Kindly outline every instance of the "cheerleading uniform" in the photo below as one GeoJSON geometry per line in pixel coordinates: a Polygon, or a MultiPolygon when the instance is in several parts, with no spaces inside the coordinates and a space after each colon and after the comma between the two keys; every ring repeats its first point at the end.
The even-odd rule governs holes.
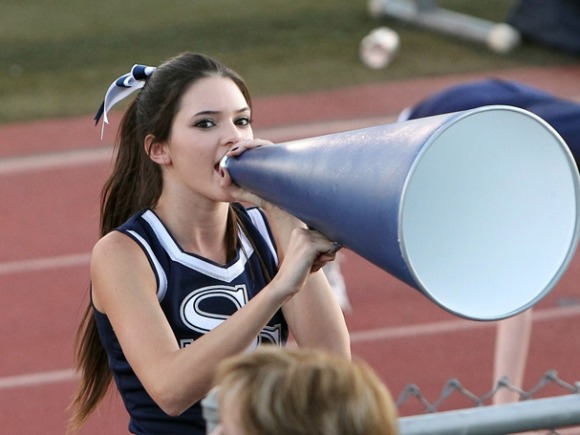
{"type": "MultiPolygon", "coordinates": [[[[267,222],[261,210],[257,208],[246,209],[236,204],[236,210],[244,229],[238,229],[239,241],[235,258],[226,265],[217,264],[205,258],[182,250],[158,216],[150,209],[143,210],[135,215],[117,230],[129,236],[143,249],[155,274],[157,285],[157,297],[180,347],[185,347],[216,327],[244,305],[261,290],[276,273],[278,266],[275,244],[267,222]]],[[[130,417],[129,430],[137,434],[205,434],[205,426],[199,401],[178,417],[171,417],[164,413],[148,394],[128,363],[108,318],[94,309],[98,329],[117,386],[130,417]]],[[[288,329],[280,309],[256,338],[250,349],[262,343],[282,345],[287,341],[288,329]]]]}

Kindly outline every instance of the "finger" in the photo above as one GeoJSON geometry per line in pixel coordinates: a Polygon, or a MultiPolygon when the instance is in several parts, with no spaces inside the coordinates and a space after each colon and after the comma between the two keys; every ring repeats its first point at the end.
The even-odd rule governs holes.
{"type": "Polygon", "coordinates": [[[272,145],[272,142],[264,140],[258,139],[254,139],[250,140],[243,140],[238,142],[228,151],[227,155],[231,157],[236,156],[241,154],[245,151],[253,148],[257,148],[266,145],[272,145]]]}
{"type": "Polygon", "coordinates": [[[310,270],[311,273],[314,273],[320,270],[326,263],[324,262],[319,261],[319,259],[316,259],[312,264],[310,270]]]}
{"type": "Polygon", "coordinates": [[[311,272],[316,272],[329,263],[335,260],[335,256],[333,255],[322,254],[316,258],[313,262],[311,268],[311,272]]]}
{"type": "Polygon", "coordinates": [[[333,245],[331,249],[327,251],[326,255],[330,255],[334,257],[339,250],[343,248],[343,247],[340,243],[336,242],[333,242],[333,245]]]}
{"type": "Polygon", "coordinates": [[[327,248],[321,249],[321,252],[324,252],[330,255],[336,254],[339,250],[344,247],[340,243],[335,241],[331,242],[325,235],[316,230],[309,228],[308,230],[312,236],[316,240],[324,240],[326,246],[331,245],[327,248]]]}
{"type": "Polygon", "coordinates": [[[327,264],[331,262],[336,260],[336,256],[337,252],[342,246],[337,243],[333,243],[333,248],[327,251],[323,251],[318,255],[316,257],[312,263],[311,271],[314,272],[325,266],[327,264]]]}

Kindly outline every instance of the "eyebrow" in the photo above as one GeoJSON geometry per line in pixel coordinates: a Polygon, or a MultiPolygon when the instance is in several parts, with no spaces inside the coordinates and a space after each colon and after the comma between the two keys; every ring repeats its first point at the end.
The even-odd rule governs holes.
{"type": "MultiPolygon", "coordinates": [[[[215,115],[221,113],[221,111],[215,110],[206,110],[197,113],[193,116],[210,115],[215,115]]],[[[249,107],[244,107],[234,112],[237,113],[242,113],[247,111],[251,111],[249,107]]]]}

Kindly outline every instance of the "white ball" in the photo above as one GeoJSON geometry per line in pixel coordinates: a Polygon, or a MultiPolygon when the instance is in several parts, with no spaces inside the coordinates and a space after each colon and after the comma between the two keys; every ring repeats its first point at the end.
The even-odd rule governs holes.
{"type": "Polygon", "coordinates": [[[487,46],[495,52],[504,54],[509,52],[519,45],[521,39],[518,31],[513,27],[504,23],[500,23],[493,26],[487,37],[487,46]]]}
{"type": "Polygon", "coordinates": [[[399,50],[400,42],[399,35],[393,30],[387,27],[380,27],[373,30],[361,40],[359,51],[361,61],[370,68],[377,69],[383,68],[389,64],[399,50]]]}

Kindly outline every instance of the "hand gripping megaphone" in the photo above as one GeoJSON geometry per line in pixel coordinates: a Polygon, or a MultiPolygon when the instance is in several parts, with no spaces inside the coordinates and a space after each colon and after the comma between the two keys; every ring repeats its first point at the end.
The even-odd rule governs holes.
{"type": "Polygon", "coordinates": [[[293,141],[252,149],[235,158],[226,158],[222,161],[235,183],[275,204],[405,283],[418,290],[444,309],[461,317],[477,320],[497,320],[515,315],[533,306],[549,293],[565,271],[574,255],[579,235],[579,175],[573,158],[566,144],[554,129],[539,117],[522,109],[509,106],[484,106],[476,109],[293,141]]]}

